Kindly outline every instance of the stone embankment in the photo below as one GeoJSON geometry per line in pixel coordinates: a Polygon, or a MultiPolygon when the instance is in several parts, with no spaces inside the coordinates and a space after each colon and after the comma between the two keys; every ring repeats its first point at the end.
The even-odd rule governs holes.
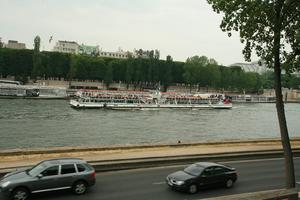
{"type": "MultiPolygon", "coordinates": [[[[179,164],[184,165],[195,162],[202,161],[212,161],[243,160],[267,158],[274,158],[283,157],[281,142],[279,139],[262,139],[260,140],[248,140],[244,141],[236,140],[217,142],[193,143],[164,144],[158,145],[128,146],[102,147],[68,147],[40,149],[25,149],[5,150],[0,152],[0,177],[6,173],[21,167],[29,167],[37,163],[42,160],[55,158],[68,157],[78,157],[86,160],[95,167],[96,171],[108,171],[146,167],[167,166],[179,164]]],[[[297,199],[298,188],[289,190],[278,190],[249,193],[219,197],[220,200],[226,199],[230,200],[245,199],[278,200],[285,199],[297,199]]],[[[295,156],[300,156],[300,138],[293,138],[291,141],[292,148],[295,156]]]]}
{"type": "MultiPolygon", "coordinates": [[[[55,158],[70,157],[74,157],[81,158],[88,161],[95,166],[98,171],[105,171],[132,168],[179,164],[187,164],[196,161],[206,160],[219,161],[232,158],[236,160],[245,159],[253,159],[256,157],[277,157],[282,155],[282,150],[281,141],[278,139],[262,139],[258,140],[235,140],[219,142],[188,143],[131,146],[97,147],[67,147],[40,149],[26,149],[4,150],[0,151],[0,172],[4,173],[18,167],[27,167],[35,164],[42,160],[55,158]]],[[[300,138],[294,138],[291,141],[292,147],[297,153],[300,149],[300,138]]]]}

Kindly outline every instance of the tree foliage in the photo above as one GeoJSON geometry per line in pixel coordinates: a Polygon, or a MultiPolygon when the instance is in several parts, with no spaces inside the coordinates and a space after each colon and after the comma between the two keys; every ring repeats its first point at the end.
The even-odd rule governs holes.
{"type": "Polygon", "coordinates": [[[34,39],[34,47],[32,59],[33,61],[33,67],[32,76],[34,77],[38,76],[42,76],[43,74],[43,70],[42,68],[44,67],[42,61],[42,55],[40,53],[40,43],[41,41],[39,36],[36,36],[34,39]]]}
{"type": "Polygon", "coordinates": [[[252,50],[270,67],[274,67],[275,86],[277,115],[278,117],[283,148],[284,148],[286,165],[286,187],[290,188],[295,186],[295,180],[293,160],[287,127],[282,96],[281,72],[283,67],[287,73],[299,69],[300,49],[299,41],[300,23],[300,0],[258,0],[254,1],[238,0],[231,1],[227,0],[207,0],[212,6],[215,12],[224,14],[223,19],[220,26],[223,31],[228,33],[228,37],[232,35],[232,31],[239,31],[241,42],[245,44],[243,53],[246,60],[250,62],[252,50]]]}
{"type": "MultiPolygon", "coordinates": [[[[281,62],[285,62],[288,61],[290,65],[295,61],[299,61],[299,54],[300,48],[299,44],[300,20],[300,2],[297,0],[267,0],[252,1],[238,0],[234,1],[220,0],[208,0],[208,3],[212,4],[213,9],[218,13],[221,12],[225,14],[220,26],[223,32],[227,32],[230,37],[233,31],[239,31],[240,35],[241,41],[245,46],[243,52],[246,60],[250,62],[252,51],[253,51],[266,62],[269,66],[273,66],[274,62],[274,43],[275,31],[274,29],[279,28],[281,41],[280,44],[280,53],[281,62]],[[279,22],[276,17],[278,8],[279,10],[279,22]],[[287,48],[287,43],[290,48],[287,48]]],[[[288,69],[292,69],[299,68],[299,66],[289,65],[288,69]]]]}
{"type": "Polygon", "coordinates": [[[34,52],[40,52],[40,46],[41,40],[39,36],[36,36],[34,39],[34,52]]]}
{"type": "MultiPolygon", "coordinates": [[[[154,57],[149,59],[138,58],[120,59],[105,58],[89,56],[85,56],[62,53],[54,52],[39,52],[39,64],[34,67],[33,60],[34,51],[30,50],[17,50],[5,49],[0,49],[0,75],[5,77],[9,75],[21,77],[58,78],[62,78],[66,80],[78,79],[79,80],[96,80],[100,81],[111,80],[108,82],[123,82],[129,84],[136,84],[136,87],[156,88],[160,82],[162,89],[166,90],[171,85],[180,83],[189,84],[192,86],[197,85],[200,87],[209,87],[237,91],[243,91],[256,93],[264,86],[269,89],[274,83],[274,76],[270,77],[262,76],[258,74],[252,76],[250,72],[245,72],[239,67],[229,67],[219,66],[214,59],[210,59],[204,56],[195,56],[188,58],[186,62],[181,62],[173,61],[172,57],[168,56],[166,60],[159,60],[154,57]],[[256,77],[256,84],[247,84],[249,80],[249,76],[256,77]]],[[[286,76],[285,84],[291,88],[297,88],[297,80],[290,81],[289,79],[294,79],[294,76],[286,76]]]]}

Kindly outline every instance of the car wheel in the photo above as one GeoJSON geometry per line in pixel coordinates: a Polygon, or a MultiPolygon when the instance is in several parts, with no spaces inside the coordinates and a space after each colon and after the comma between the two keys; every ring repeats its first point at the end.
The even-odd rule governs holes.
{"type": "Polygon", "coordinates": [[[234,182],[233,181],[232,179],[228,179],[225,184],[226,188],[230,188],[233,187],[234,182]]]}
{"type": "Polygon", "coordinates": [[[81,195],[85,193],[87,190],[87,184],[83,181],[77,181],[73,186],[72,188],[74,193],[77,195],[81,195]]]}
{"type": "Polygon", "coordinates": [[[190,194],[194,194],[198,192],[198,188],[196,184],[192,184],[188,187],[188,191],[190,194]]]}
{"type": "Polygon", "coordinates": [[[29,191],[27,189],[23,188],[17,188],[12,192],[11,199],[14,200],[24,200],[28,199],[29,195],[29,191]]]}

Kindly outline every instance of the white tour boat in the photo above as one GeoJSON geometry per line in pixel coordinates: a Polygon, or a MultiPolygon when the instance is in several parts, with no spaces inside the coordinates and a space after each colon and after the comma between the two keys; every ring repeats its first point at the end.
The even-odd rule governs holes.
{"type": "Polygon", "coordinates": [[[153,92],[121,91],[113,91],[91,90],[81,90],[76,93],[76,98],[70,100],[70,105],[74,108],[102,108],[116,110],[146,110],[169,109],[232,109],[232,104],[230,100],[224,98],[224,95],[208,94],[204,97],[198,94],[196,95],[189,94],[169,93],[162,93],[157,91],[153,92]]]}

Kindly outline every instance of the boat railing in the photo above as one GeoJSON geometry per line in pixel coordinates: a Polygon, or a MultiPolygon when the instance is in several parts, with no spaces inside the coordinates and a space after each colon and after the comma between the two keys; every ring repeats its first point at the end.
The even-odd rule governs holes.
{"type": "Polygon", "coordinates": [[[243,95],[239,96],[232,96],[232,101],[235,102],[246,102],[263,103],[274,102],[276,101],[275,97],[271,96],[267,96],[253,95],[243,95]]]}
{"type": "Polygon", "coordinates": [[[216,96],[211,96],[211,98],[204,98],[200,96],[186,95],[177,95],[173,94],[163,95],[158,98],[154,95],[147,93],[140,94],[140,93],[131,94],[125,93],[116,93],[112,95],[111,93],[88,93],[84,92],[79,96],[76,97],[86,99],[85,101],[87,103],[90,98],[90,102],[103,103],[120,103],[124,104],[128,103],[129,104],[184,104],[188,105],[201,104],[210,104],[208,103],[214,104],[219,103],[221,99],[216,96]]]}

